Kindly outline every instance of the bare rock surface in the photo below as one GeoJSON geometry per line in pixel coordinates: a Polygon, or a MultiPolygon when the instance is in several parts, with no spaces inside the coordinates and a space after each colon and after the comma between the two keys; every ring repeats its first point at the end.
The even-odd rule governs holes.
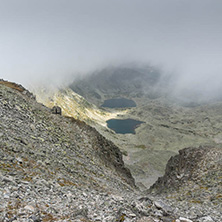
{"type": "Polygon", "coordinates": [[[159,178],[155,184],[151,187],[149,192],[154,193],[162,198],[164,197],[167,202],[177,207],[179,211],[184,213],[184,215],[195,221],[222,221],[222,149],[219,147],[200,147],[198,148],[186,148],[179,151],[179,154],[169,160],[166,169],[164,176],[159,178]]]}
{"type": "MultiPolygon", "coordinates": [[[[150,193],[141,193],[136,189],[134,181],[129,170],[125,167],[119,148],[99,134],[95,129],[80,121],[62,116],[52,114],[50,109],[36,102],[34,96],[17,84],[11,84],[2,80],[0,84],[0,221],[28,222],[65,221],[82,221],[89,222],[93,221],[110,222],[139,222],[197,221],[201,222],[208,221],[220,221],[221,204],[220,189],[221,174],[213,164],[217,167],[221,159],[215,154],[219,151],[213,149],[206,156],[211,162],[204,162],[206,177],[201,176],[204,180],[216,199],[207,201],[208,210],[204,204],[205,198],[203,202],[193,203],[185,198],[181,200],[175,199],[167,200],[167,194],[174,195],[173,190],[159,188],[164,192],[159,192],[158,187],[150,193]],[[220,184],[215,186],[214,181],[220,184]],[[209,168],[209,178],[207,175],[209,168]]],[[[179,184],[181,190],[190,181],[189,177],[179,184]]],[[[202,156],[197,156],[196,161],[202,163],[202,156]]],[[[170,168],[169,175],[173,174],[174,168],[170,168]]],[[[174,186],[178,189],[176,181],[174,186]]]]}

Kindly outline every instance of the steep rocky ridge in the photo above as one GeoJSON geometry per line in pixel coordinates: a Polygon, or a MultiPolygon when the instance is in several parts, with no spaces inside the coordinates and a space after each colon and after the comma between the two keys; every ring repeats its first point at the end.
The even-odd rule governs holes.
{"type": "MultiPolygon", "coordinates": [[[[25,207],[26,205],[35,210],[40,210],[45,221],[52,216],[56,220],[60,220],[67,213],[59,217],[55,217],[55,212],[59,209],[54,209],[54,215],[48,211],[53,192],[53,189],[63,188],[67,188],[74,192],[76,188],[87,189],[91,188],[103,192],[107,191],[115,193],[119,193],[123,190],[127,192],[132,191],[134,185],[134,181],[128,169],[125,168],[122,159],[122,155],[119,150],[112,142],[108,141],[103,137],[94,129],[84,123],[71,118],[67,118],[51,114],[49,109],[36,102],[33,97],[26,93],[26,90],[19,90],[20,86],[16,89],[7,83],[5,84],[0,84],[0,99],[1,104],[0,114],[1,118],[0,127],[1,131],[0,135],[1,153],[1,195],[3,198],[1,206],[1,212],[5,211],[5,215],[1,214],[1,221],[7,218],[12,219],[14,215],[18,216],[20,209],[25,207]],[[26,190],[27,196],[21,193],[20,189],[26,190]],[[12,197],[13,191],[17,191],[16,195],[12,197]]],[[[66,195],[63,190],[61,195],[66,195]]]]}
{"type": "MultiPolygon", "coordinates": [[[[89,161],[97,158],[103,164],[112,166],[117,173],[119,172],[133,187],[133,179],[128,170],[124,166],[121,154],[118,148],[111,142],[106,140],[94,129],[84,123],[85,122],[77,121],[72,118],[66,118],[50,114],[49,109],[39,104],[31,97],[20,93],[14,96],[14,98],[4,85],[1,85],[3,93],[3,98],[1,114],[5,123],[3,122],[2,128],[12,139],[2,136],[2,140],[3,144],[10,145],[12,148],[13,142],[19,141],[18,146],[26,145],[31,146],[42,141],[42,145],[50,147],[51,143],[52,142],[59,146],[63,145],[68,146],[66,143],[70,142],[73,136],[75,147],[80,147],[85,152],[81,155],[86,155],[89,161]],[[16,132],[15,139],[13,136],[13,130],[18,129],[21,129],[16,132]],[[9,139],[9,141],[4,141],[4,138],[9,139]],[[27,104],[26,98],[30,98],[27,104]],[[28,143],[25,139],[30,140],[28,143]],[[131,178],[132,181],[127,180],[131,178]],[[4,113],[4,108],[6,109],[4,113]]],[[[54,152],[52,150],[49,154],[54,152]]],[[[53,146],[51,149],[54,150],[53,146]]]]}
{"type": "Polygon", "coordinates": [[[212,216],[212,220],[209,219],[205,221],[222,221],[222,151],[221,147],[200,147],[198,148],[186,148],[179,151],[179,154],[169,160],[167,164],[164,176],[159,178],[149,191],[158,194],[163,198],[163,196],[171,202],[173,201],[175,206],[179,207],[182,211],[193,219],[197,220],[206,212],[212,216]],[[192,216],[188,208],[193,208],[192,216]],[[186,202],[188,206],[184,207],[184,202],[186,202]]]}

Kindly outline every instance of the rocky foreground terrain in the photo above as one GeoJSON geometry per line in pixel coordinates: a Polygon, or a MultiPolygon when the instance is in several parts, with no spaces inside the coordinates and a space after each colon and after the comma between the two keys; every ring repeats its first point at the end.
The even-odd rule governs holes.
{"type": "Polygon", "coordinates": [[[95,129],[75,119],[53,114],[50,109],[36,102],[35,97],[21,86],[1,80],[0,85],[0,221],[15,221],[19,222],[26,221],[34,222],[47,221],[83,221],[132,222],[136,221],[141,222],[208,222],[212,221],[217,222],[222,221],[221,191],[222,183],[221,169],[222,157],[221,148],[212,148],[208,147],[196,149],[190,148],[181,151],[179,156],[172,157],[167,166],[165,176],[159,179],[151,190],[142,193],[136,188],[134,180],[129,170],[125,167],[119,148],[99,134],[95,129]]]}
{"type": "Polygon", "coordinates": [[[195,221],[205,215],[207,219],[203,221],[222,221],[222,151],[221,147],[200,147],[198,148],[187,148],[180,150],[178,155],[171,157],[167,164],[164,176],[159,178],[154,185],[150,188],[148,192],[164,196],[166,199],[170,200],[171,204],[178,207],[184,214],[195,221]]]}

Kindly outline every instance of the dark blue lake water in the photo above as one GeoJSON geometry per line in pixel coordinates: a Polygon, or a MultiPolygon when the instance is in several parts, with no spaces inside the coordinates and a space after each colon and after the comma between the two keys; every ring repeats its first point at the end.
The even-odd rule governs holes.
{"type": "Polygon", "coordinates": [[[135,130],[141,123],[145,123],[140,121],[132,119],[111,119],[105,122],[107,122],[108,129],[109,128],[115,131],[116,133],[121,134],[126,134],[130,133],[131,134],[135,134],[135,130]]]}
{"type": "Polygon", "coordinates": [[[125,108],[136,107],[136,103],[132,100],[127,99],[123,98],[118,98],[116,99],[111,99],[105,100],[103,104],[102,103],[102,107],[113,108],[125,108]]]}

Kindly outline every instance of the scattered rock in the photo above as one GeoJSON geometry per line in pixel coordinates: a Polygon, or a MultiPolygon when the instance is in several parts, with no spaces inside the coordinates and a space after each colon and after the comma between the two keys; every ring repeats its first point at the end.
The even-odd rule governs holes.
{"type": "MultiPolygon", "coordinates": [[[[198,222],[214,222],[214,220],[209,216],[204,216],[206,217],[202,217],[198,219],[198,222]]],[[[221,216],[222,216],[222,215],[221,214],[221,216]]]]}
{"type": "Polygon", "coordinates": [[[173,212],[173,209],[172,208],[161,201],[154,201],[154,205],[158,208],[156,209],[160,209],[165,213],[163,214],[168,215],[173,212]]]}
{"type": "MultiPolygon", "coordinates": [[[[180,217],[178,221],[181,222],[193,222],[193,221],[186,218],[180,217]]],[[[177,222],[177,221],[176,220],[176,222],[177,222]]]]}
{"type": "Polygon", "coordinates": [[[26,210],[33,212],[35,212],[35,208],[31,205],[27,205],[23,208],[26,210]]]}

